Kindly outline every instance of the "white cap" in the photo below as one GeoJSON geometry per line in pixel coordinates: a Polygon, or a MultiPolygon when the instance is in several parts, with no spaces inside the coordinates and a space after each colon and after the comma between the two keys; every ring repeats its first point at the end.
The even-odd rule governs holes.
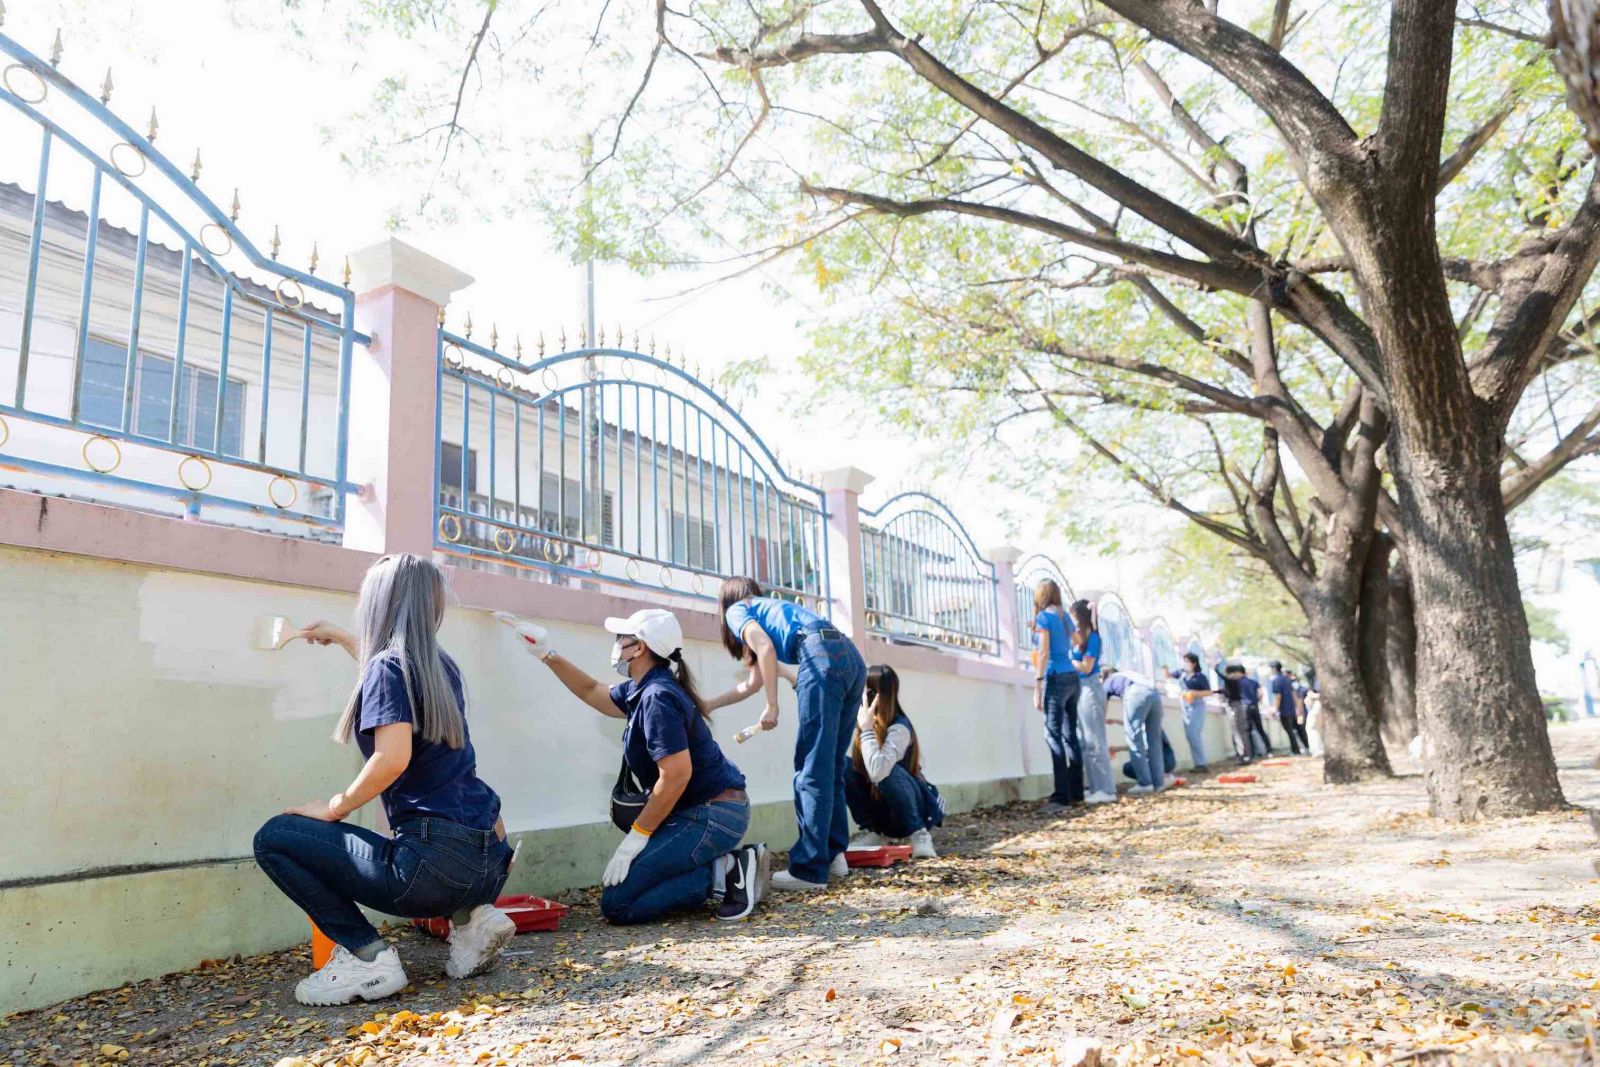
{"type": "Polygon", "coordinates": [[[605,629],[613,634],[636,637],[658,656],[664,659],[681,649],[683,644],[683,632],[680,624],[672,612],[657,608],[639,610],[627,618],[608,617],[604,624],[605,629]]]}

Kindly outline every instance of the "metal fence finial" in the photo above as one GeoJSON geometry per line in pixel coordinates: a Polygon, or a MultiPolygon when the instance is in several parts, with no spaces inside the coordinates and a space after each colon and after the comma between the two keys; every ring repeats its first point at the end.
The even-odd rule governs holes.
{"type": "Polygon", "coordinates": [[[309,273],[315,275],[319,262],[319,255],[318,244],[314,240],[309,262],[309,273]]]}
{"type": "Polygon", "coordinates": [[[656,353],[656,339],[654,334],[651,334],[649,341],[649,347],[648,351],[650,356],[654,357],[656,353]]]}
{"type": "Polygon", "coordinates": [[[157,137],[159,126],[157,115],[156,108],[152,107],[145,139],[153,145],[157,137]]]}
{"type": "Polygon", "coordinates": [[[4,1],[0,0],[0,27],[3,27],[5,18],[6,11],[4,1]]]}
{"type": "Polygon", "coordinates": [[[233,194],[230,211],[230,221],[237,223],[241,212],[241,205],[238,187],[233,190],[233,194]]]}
{"type": "Polygon", "coordinates": [[[543,358],[545,351],[545,340],[541,331],[540,331],[537,338],[537,352],[539,357],[543,358]]]}
{"type": "Polygon", "coordinates": [[[52,47],[50,62],[53,68],[58,67],[64,51],[62,32],[58,27],[52,47]]]}
{"type": "Polygon", "coordinates": [[[588,341],[587,328],[586,324],[580,324],[578,336],[580,349],[588,347],[588,341]]]}
{"type": "Polygon", "coordinates": [[[100,100],[103,105],[108,105],[114,88],[111,69],[109,66],[101,88],[101,93],[100,100]]]}
{"type": "Polygon", "coordinates": [[[473,329],[473,325],[470,310],[466,316],[463,329],[465,338],[470,340],[473,329]]]}
{"type": "Polygon", "coordinates": [[[515,335],[514,339],[516,360],[520,363],[524,362],[524,353],[523,344],[520,338],[520,333],[515,335]]]}
{"type": "Polygon", "coordinates": [[[279,231],[279,227],[275,223],[270,246],[270,257],[277,261],[281,247],[281,240],[279,231]]]}
{"type": "Polygon", "coordinates": [[[197,148],[194,160],[192,165],[190,177],[191,182],[198,183],[202,168],[202,162],[200,150],[197,148]]]}
{"type": "Polygon", "coordinates": [[[598,327],[597,332],[596,346],[601,348],[605,347],[605,335],[603,324],[598,327]]]}
{"type": "Polygon", "coordinates": [[[441,328],[444,327],[446,319],[446,307],[440,306],[438,313],[438,323],[441,328]]]}
{"type": "Polygon", "coordinates": [[[637,329],[635,329],[632,342],[632,348],[636,351],[640,350],[640,335],[637,329]]]}
{"type": "Polygon", "coordinates": [[[564,325],[560,329],[558,343],[561,351],[565,352],[567,349],[567,338],[564,325]]]}
{"type": "Polygon", "coordinates": [[[667,363],[672,364],[672,354],[670,346],[670,341],[664,343],[664,358],[667,363]]]}
{"type": "Polygon", "coordinates": [[[498,350],[498,343],[499,339],[497,323],[491,322],[491,332],[489,340],[489,346],[491,350],[498,350]]]}
{"type": "Polygon", "coordinates": [[[350,288],[352,277],[352,269],[348,255],[344,257],[342,276],[342,281],[343,285],[346,289],[350,288]]]}
{"type": "Polygon", "coordinates": [[[624,346],[624,330],[619,322],[616,327],[616,347],[621,348],[624,346]]]}

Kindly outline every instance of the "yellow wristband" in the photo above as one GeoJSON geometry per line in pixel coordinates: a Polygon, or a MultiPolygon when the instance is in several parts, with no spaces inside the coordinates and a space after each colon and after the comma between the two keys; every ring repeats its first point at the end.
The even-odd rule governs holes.
{"type": "Polygon", "coordinates": [[[632,830],[648,838],[653,834],[654,830],[647,830],[642,828],[636,820],[632,826],[632,830]]]}

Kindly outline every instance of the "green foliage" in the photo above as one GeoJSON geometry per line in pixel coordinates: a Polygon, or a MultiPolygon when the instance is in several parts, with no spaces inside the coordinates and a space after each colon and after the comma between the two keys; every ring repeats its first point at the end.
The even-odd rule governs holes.
{"type": "Polygon", "coordinates": [[[1166,589],[1202,617],[1202,631],[1217,633],[1225,654],[1285,658],[1304,663],[1311,662],[1309,634],[1305,615],[1268,569],[1256,559],[1236,551],[1220,539],[1195,526],[1188,524],[1178,529],[1162,547],[1164,562],[1161,573],[1168,579],[1166,589]]]}
{"type": "Polygon", "coordinates": [[[1571,648],[1570,635],[1560,626],[1558,613],[1554,610],[1524,600],[1523,604],[1531,640],[1549,645],[1560,655],[1567,655],[1571,648]]]}

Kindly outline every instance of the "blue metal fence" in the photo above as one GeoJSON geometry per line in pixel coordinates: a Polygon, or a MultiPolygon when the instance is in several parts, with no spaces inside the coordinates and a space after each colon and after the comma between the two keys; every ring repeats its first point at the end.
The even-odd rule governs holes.
{"type": "Polygon", "coordinates": [[[965,528],[944,503],[926,493],[913,492],[896,495],[874,511],[862,510],[863,571],[868,630],[886,637],[997,654],[999,642],[997,581],[993,564],[983,558],[965,528]]]}
{"type": "Polygon", "coordinates": [[[1063,605],[1069,605],[1076,598],[1060,567],[1048,556],[1036,553],[1023,558],[1014,569],[1018,649],[1027,650],[1037,645],[1033,624],[1037,613],[1034,607],[1036,590],[1040,582],[1049,579],[1055,581],[1062,593],[1063,605]]]}
{"type": "Polygon", "coordinates": [[[1151,670],[1159,677],[1167,674],[1181,667],[1181,654],[1176,640],[1169,626],[1164,619],[1157,617],[1148,626],[1152,656],[1151,670]]]}
{"type": "Polygon", "coordinates": [[[1108,592],[1100,595],[1097,600],[1098,623],[1103,645],[1101,662],[1107,665],[1128,666],[1140,670],[1146,660],[1134,629],[1131,617],[1120,597],[1113,593],[1108,592]]]}
{"type": "Polygon", "coordinates": [[[349,379],[353,343],[367,341],[353,329],[353,296],[346,284],[315,277],[316,251],[306,272],[279,263],[276,228],[271,256],[261,253],[238,227],[239,197],[226,212],[198,188],[200,157],[187,175],[154,146],[159,127],[153,111],[144,135],[110,111],[110,74],[98,100],[59,72],[60,41],[48,62],[0,33],[0,140],[23,153],[30,128],[38,139],[33,189],[0,186],[0,234],[14,233],[27,250],[0,258],[0,298],[0,343],[0,466],[53,488],[143,503],[178,502],[192,514],[211,506],[250,513],[282,532],[330,536],[343,526],[349,379]]]}
{"type": "Polygon", "coordinates": [[[439,397],[436,542],[440,550],[574,580],[594,580],[714,600],[722,576],[747,573],[779,596],[795,599],[828,616],[827,533],[820,490],[789,473],[736,410],[688,371],[654,355],[622,348],[585,347],[527,361],[471,340],[441,328],[438,335],[439,397]]]}

